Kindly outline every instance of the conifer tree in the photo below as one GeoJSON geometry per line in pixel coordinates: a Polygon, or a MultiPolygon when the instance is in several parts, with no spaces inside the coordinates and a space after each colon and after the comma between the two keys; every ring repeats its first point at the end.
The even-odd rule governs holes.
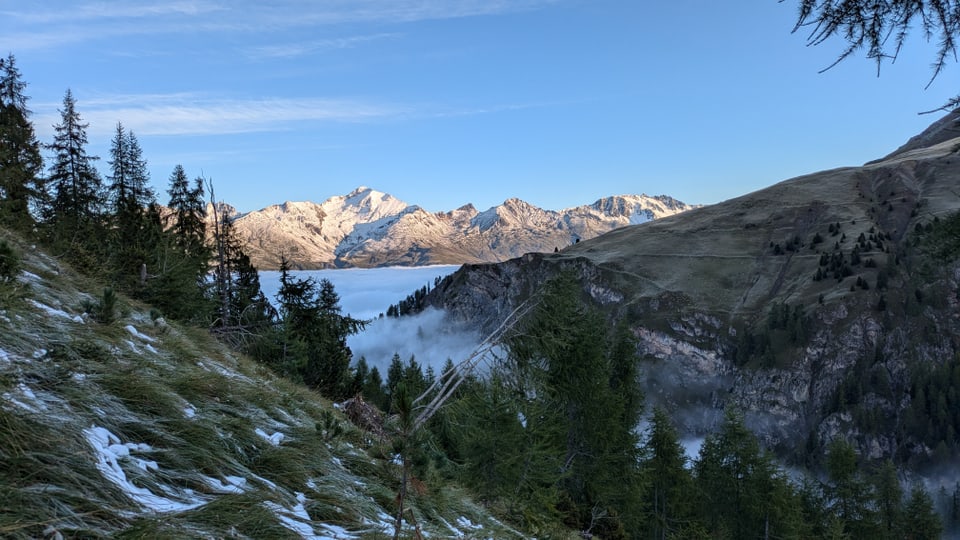
{"type": "Polygon", "coordinates": [[[206,295],[208,288],[206,278],[211,254],[204,238],[204,206],[196,203],[195,199],[204,197],[200,181],[192,191],[182,167],[178,164],[170,177],[171,215],[164,217],[158,205],[154,203],[148,205],[140,221],[142,225],[140,232],[147,260],[141,265],[139,295],[163,311],[166,316],[205,324],[209,322],[211,307],[206,295]]]}
{"type": "Polygon", "coordinates": [[[198,257],[209,258],[209,253],[206,246],[206,227],[205,223],[206,207],[204,200],[205,193],[202,178],[195,179],[192,189],[182,165],[177,165],[174,169],[169,180],[170,184],[168,191],[170,197],[168,205],[173,212],[171,217],[173,221],[171,228],[178,243],[190,254],[198,257]]]}
{"type": "Polygon", "coordinates": [[[564,429],[563,434],[553,442],[563,455],[561,488],[575,507],[568,512],[567,519],[600,536],[612,534],[622,525],[622,517],[638,504],[639,490],[638,440],[633,428],[639,423],[639,391],[632,371],[627,374],[623,370],[635,361],[630,347],[623,342],[617,347],[612,346],[606,324],[598,312],[585,304],[581,298],[576,278],[572,273],[564,272],[544,285],[537,309],[509,343],[511,356],[518,372],[531,372],[540,386],[535,393],[548,402],[564,429]]]}
{"type": "Polygon", "coordinates": [[[134,134],[126,131],[119,122],[111,145],[109,165],[111,173],[107,178],[110,182],[106,192],[112,220],[110,235],[110,266],[114,273],[114,281],[126,290],[137,292],[137,288],[144,286],[146,268],[153,252],[158,246],[157,223],[148,218],[147,211],[156,201],[153,191],[147,184],[149,177],[139,144],[134,134]]]}
{"type": "Polygon", "coordinates": [[[879,519],[880,531],[880,538],[898,538],[903,504],[903,491],[898,478],[896,468],[892,461],[886,460],[876,472],[873,479],[875,498],[875,505],[879,519]]]}
{"type": "Polygon", "coordinates": [[[943,525],[933,506],[933,501],[922,485],[916,483],[911,490],[910,496],[905,506],[904,513],[903,529],[902,531],[903,537],[918,540],[932,540],[940,538],[943,531],[943,525]]]}
{"type": "Polygon", "coordinates": [[[54,126],[55,131],[54,140],[48,147],[54,154],[49,172],[48,180],[53,190],[52,211],[52,221],[64,225],[63,231],[77,233],[87,229],[90,225],[99,221],[103,205],[102,182],[93,162],[99,158],[87,154],[86,147],[88,141],[86,131],[89,124],[83,122],[76,108],[76,101],[69,89],[65,93],[61,115],[61,123],[54,126]]]}
{"type": "Polygon", "coordinates": [[[346,337],[362,330],[365,322],[340,313],[339,298],[328,280],[322,280],[319,285],[311,278],[301,279],[291,276],[288,261],[282,256],[280,271],[280,289],[277,295],[280,321],[282,326],[280,343],[282,351],[281,370],[299,379],[307,385],[333,398],[344,397],[350,387],[348,377],[351,353],[346,344],[346,337]]]}
{"type": "Polygon", "coordinates": [[[862,480],[857,464],[857,455],[852,445],[841,439],[836,439],[829,446],[827,457],[827,471],[829,480],[826,492],[832,503],[833,511],[842,523],[845,531],[853,537],[862,538],[876,535],[879,528],[872,506],[873,493],[868,484],[862,480]]]}
{"type": "Polygon", "coordinates": [[[645,481],[643,501],[646,518],[645,528],[650,538],[663,540],[676,535],[692,515],[689,502],[692,498],[692,478],[686,467],[687,459],[677,433],[665,411],[655,407],[643,447],[642,467],[645,481]]]}
{"type": "Polygon", "coordinates": [[[695,483],[699,494],[699,513],[711,535],[735,538],[792,536],[800,526],[799,502],[790,484],[776,469],[768,455],[762,451],[756,438],[746,427],[742,416],[737,411],[727,410],[721,432],[707,437],[694,464],[695,483]]]}
{"type": "Polygon", "coordinates": [[[108,199],[112,211],[115,216],[126,218],[140,214],[152,203],[157,199],[149,185],[149,174],[147,168],[147,163],[142,154],[142,150],[136,137],[132,131],[126,131],[118,121],[114,137],[111,142],[110,157],[109,162],[111,173],[107,178],[110,183],[108,187],[108,199]]]}
{"type": "Polygon", "coordinates": [[[30,210],[40,204],[44,193],[42,175],[43,162],[40,147],[29,119],[30,112],[26,104],[28,99],[24,92],[26,87],[16,66],[14,55],[10,54],[6,59],[0,57],[0,221],[8,225],[23,229],[29,228],[35,222],[30,210]]]}

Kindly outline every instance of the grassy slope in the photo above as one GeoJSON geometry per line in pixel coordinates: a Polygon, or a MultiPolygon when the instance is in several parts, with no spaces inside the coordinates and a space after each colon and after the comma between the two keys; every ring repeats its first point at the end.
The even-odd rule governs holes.
{"type": "MultiPolygon", "coordinates": [[[[147,306],[121,298],[121,317],[107,326],[82,315],[82,304],[92,301],[102,286],[79,275],[3,230],[24,257],[23,272],[15,284],[0,289],[0,538],[54,537],[58,532],[68,537],[248,537],[391,538],[399,471],[380,443],[351,425],[332,404],[314,393],[276,377],[262,367],[222,347],[203,331],[153,319],[147,306]]],[[[522,537],[497,520],[456,487],[429,484],[426,493],[412,497],[417,520],[430,537],[522,537]]],[[[412,537],[413,529],[407,527],[403,537],[412,537]]]]}
{"type": "MultiPolygon", "coordinates": [[[[894,239],[887,245],[896,245],[917,222],[925,223],[960,209],[960,155],[956,152],[960,140],[955,139],[864,166],[831,170],[788,180],[751,194],[639,226],[620,229],[547,257],[559,261],[584,257],[601,268],[617,290],[628,292],[627,302],[645,306],[648,299],[665,295],[683,295],[682,301],[727,320],[737,317],[749,318],[761,312],[772,301],[813,304],[822,293],[827,301],[847,295],[849,283],[839,286],[831,279],[813,283],[821,252],[831,253],[840,236],[830,236],[828,226],[839,222],[846,239],[840,247],[848,256],[858,236],[872,229],[890,234],[894,239]],[[804,247],[782,255],[774,255],[770,242],[782,245],[798,235],[804,247]],[[816,232],[824,238],[823,244],[811,244],[816,232]]],[[[860,267],[854,271],[872,283],[878,270],[860,267]]],[[[881,269],[892,254],[874,252],[870,254],[881,269]]]]}

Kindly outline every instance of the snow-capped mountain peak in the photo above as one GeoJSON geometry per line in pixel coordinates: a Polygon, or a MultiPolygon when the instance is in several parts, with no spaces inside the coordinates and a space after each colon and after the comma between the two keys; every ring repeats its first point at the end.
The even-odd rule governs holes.
{"type": "Polygon", "coordinates": [[[617,228],[681,212],[691,207],[667,196],[625,195],[603,198],[591,204],[555,211],[542,209],[516,198],[508,198],[501,204],[480,212],[471,204],[446,212],[431,213],[367,186],[360,186],[347,194],[332,197],[323,202],[286,202],[239,216],[235,222],[236,231],[246,240],[248,255],[260,269],[278,268],[281,255],[295,267],[305,268],[490,262],[515,257],[531,251],[553,251],[617,228]]]}

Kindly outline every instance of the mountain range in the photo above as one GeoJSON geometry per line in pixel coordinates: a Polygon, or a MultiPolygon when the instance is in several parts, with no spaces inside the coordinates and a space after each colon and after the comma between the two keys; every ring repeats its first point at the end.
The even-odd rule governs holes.
{"type": "Polygon", "coordinates": [[[550,252],[624,226],[642,223],[686,211],[693,207],[668,196],[622,195],[600,199],[593,203],[557,211],[544,210],[514,197],[485,211],[479,211],[471,204],[446,212],[430,212],[368,187],[359,187],[347,195],[332,197],[323,202],[287,202],[236,216],[233,223],[254,265],[263,270],[279,268],[281,256],[285,257],[293,268],[304,269],[497,262],[532,252],[550,252]]]}
{"type": "Polygon", "coordinates": [[[688,437],[713,431],[727,406],[743,411],[751,427],[784,457],[802,464],[822,459],[829,442],[839,437],[852,441],[865,460],[891,459],[912,467],[930,466],[960,454],[956,432],[960,425],[960,401],[948,385],[960,383],[960,190],[960,111],[953,112],[887,156],[861,166],[844,167],[793,178],[743,196],[636,227],[621,228],[554,253],[533,253],[497,264],[466,265],[434,287],[424,303],[445,309],[452,317],[491,331],[519,305],[534,301],[542,284],[564,270],[576,273],[584,297],[615,322],[626,322],[636,338],[649,399],[672,410],[688,437]]]}

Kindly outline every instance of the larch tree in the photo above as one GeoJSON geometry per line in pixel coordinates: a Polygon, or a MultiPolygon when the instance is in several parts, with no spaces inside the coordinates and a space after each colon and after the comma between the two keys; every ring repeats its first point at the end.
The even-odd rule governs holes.
{"type": "Polygon", "coordinates": [[[27,106],[26,86],[16,65],[14,56],[10,54],[7,58],[0,58],[0,222],[23,229],[29,228],[35,221],[30,209],[38,206],[44,193],[42,176],[43,162],[40,144],[36,138],[33,127],[29,119],[30,112],[27,106]]]}
{"type": "Polygon", "coordinates": [[[683,447],[680,443],[678,434],[666,412],[660,408],[655,408],[653,412],[642,448],[642,466],[645,482],[643,489],[643,508],[645,515],[645,529],[648,537],[663,540],[677,536],[692,515],[691,501],[693,492],[692,477],[686,467],[687,459],[683,447]]]}
{"type": "MultiPolygon", "coordinates": [[[[920,33],[926,40],[936,43],[936,51],[933,57],[931,82],[945,69],[949,60],[957,58],[957,42],[960,37],[960,0],[798,0],[799,8],[794,31],[808,30],[808,45],[818,45],[834,37],[846,41],[846,46],[832,65],[828,69],[861,50],[866,50],[866,57],[877,64],[878,75],[884,61],[895,62],[911,33],[920,33]]],[[[948,110],[960,106],[960,94],[947,102],[941,109],[948,110]]]]}
{"type": "Polygon", "coordinates": [[[569,272],[563,272],[544,285],[538,297],[538,304],[530,316],[507,342],[515,372],[528,374],[535,381],[534,394],[546,402],[563,430],[552,443],[562,456],[560,488],[571,507],[563,510],[568,521],[585,530],[603,537],[619,535],[626,518],[639,501],[639,441],[634,429],[639,422],[642,402],[634,371],[636,358],[623,333],[611,333],[603,316],[583,300],[576,276],[569,272]]]}

